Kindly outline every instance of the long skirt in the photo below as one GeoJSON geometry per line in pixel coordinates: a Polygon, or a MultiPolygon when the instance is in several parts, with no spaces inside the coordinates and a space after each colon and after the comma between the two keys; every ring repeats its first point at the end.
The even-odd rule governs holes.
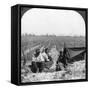
{"type": "Polygon", "coordinates": [[[32,62],[31,69],[32,72],[35,73],[37,72],[38,68],[36,62],[32,62]]]}
{"type": "Polygon", "coordinates": [[[38,72],[42,72],[44,68],[44,62],[43,61],[41,62],[36,62],[38,68],[38,72]]]}
{"type": "Polygon", "coordinates": [[[42,72],[44,68],[44,62],[32,62],[31,69],[31,70],[33,73],[42,72]]]}

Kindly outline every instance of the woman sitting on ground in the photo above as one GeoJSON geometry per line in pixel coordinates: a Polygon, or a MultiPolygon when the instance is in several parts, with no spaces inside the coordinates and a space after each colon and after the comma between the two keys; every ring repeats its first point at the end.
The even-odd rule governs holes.
{"type": "Polygon", "coordinates": [[[49,54],[49,49],[47,48],[45,48],[45,52],[47,56],[47,57],[49,60],[47,61],[51,61],[52,59],[50,55],[49,54]]]}
{"type": "Polygon", "coordinates": [[[31,70],[34,74],[35,73],[38,71],[37,60],[38,55],[39,57],[40,51],[41,50],[37,49],[36,50],[33,55],[32,57],[32,61],[31,70]]]}

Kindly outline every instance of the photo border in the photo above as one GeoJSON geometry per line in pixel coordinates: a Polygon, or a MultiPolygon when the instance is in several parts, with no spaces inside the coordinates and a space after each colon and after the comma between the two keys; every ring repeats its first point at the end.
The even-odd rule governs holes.
{"type": "Polygon", "coordinates": [[[49,84],[64,83],[68,83],[79,82],[88,81],[88,8],[82,8],[68,7],[53,6],[36,5],[31,5],[21,4],[16,5],[18,6],[18,19],[19,23],[18,28],[18,55],[19,53],[18,60],[18,67],[19,71],[18,75],[19,73],[18,80],[18,84],[21,85],[36,85],[45,84],[49,84]],[[85,19],[86,17],[85,21],[86,33],[85,31],[86,36],[85,34],[86,46],[86,79],[82,79],[68,80],[53,81],[46,81],[32,82],[28,82],[22,83],[21,80],[21,9],[22,7],[35,8],[50,9],[55,9],[56,11],[56,9],[60,10],[64,9],[62,10],[70,10],[81,11],[79,10],[84,11],[85,11],[86,14],[85,17],[86,15],[85,19]]]}

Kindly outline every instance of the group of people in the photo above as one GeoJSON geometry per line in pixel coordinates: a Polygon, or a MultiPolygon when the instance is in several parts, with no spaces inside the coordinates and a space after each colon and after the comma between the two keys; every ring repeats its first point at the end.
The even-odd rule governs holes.
{"type": "Polygon", "coordinates": [[[49,62],[51,59],[50,55],[49,54],[48,48],[45,48],[43,47],[39,49],[36,49],[32,57],[32,69],[31,67],[32,72],[36,73],[37,72],[42,72],[45,66],[45,62],[49,62]]]}
{"type": "MultiPolygon", "coordinates": [[[[43,48],[37,49],[35,50],[33,55],[32,58],[32,64],[31,69],[33,73],[40,72],[42,72],[44,69],[46,64],[44,63],[47,62],[52,61],[52,58],[49,54],[49,49],[47,48],[41,47],[43,48]]],[[[56,63],[56,71],[59,71],[66,68],[67,64],[67,59],[65,55],[66,55],[66,49],[64,50],[59,52],[59,56],[56,63]]]]}

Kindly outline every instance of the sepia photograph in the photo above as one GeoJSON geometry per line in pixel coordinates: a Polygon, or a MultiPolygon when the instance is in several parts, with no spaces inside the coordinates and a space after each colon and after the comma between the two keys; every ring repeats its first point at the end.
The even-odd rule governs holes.
{"type": "Polygon", "coordinates": [[[58,9],[36,8],[22,7],[21,10],[21,54],[21,82],[23,83],[36,82],[55,81],[63,81],[68,80],[66,81],[75,80],[82,80],[86,79],[86,58],[87,54],[86,43],[86,14],[84,10],[80,10],[66,9],[58,9]]]}

